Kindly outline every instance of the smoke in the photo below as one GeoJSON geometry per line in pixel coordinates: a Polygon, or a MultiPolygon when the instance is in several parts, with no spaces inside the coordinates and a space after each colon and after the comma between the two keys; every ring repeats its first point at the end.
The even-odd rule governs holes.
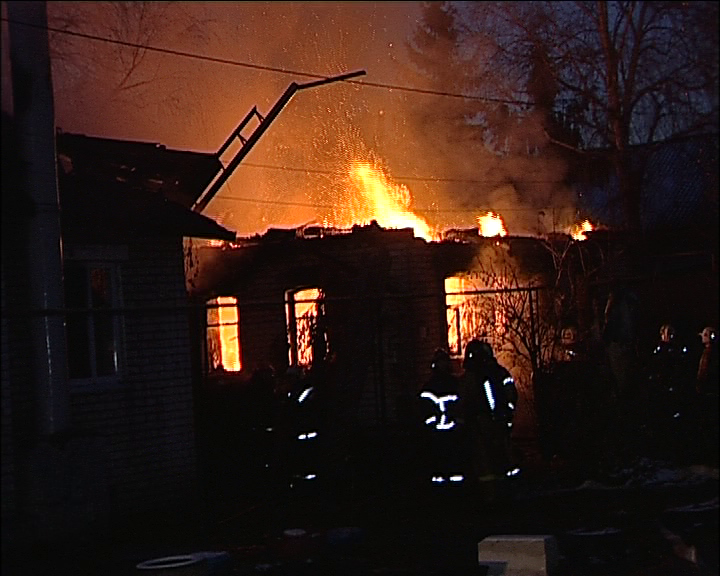
{"type": "MultiPolygon", "coordinates": [[[[352,161],[363,161],[382,166],[389,178],[408,188],[412,198],[410,209],[438,229],[475,226],[479,211],[491,209],[501,214],[510,234],[537,234],[565,228],[575,221],[573,196],[560,185],[565,171],[562,159],[528,155],[528,148],[542,146],[540,124],[527,121],[520,127],[510,116],[495,115],[492,128],[496,138],[522,143],[526,148],[502,155],[489,151],[484,130],[461,128],[451,114],[458,99],[357,84],[364,82],[438,89],[420,76],[411,74],[405,46],[419,20],[421,2],[304,3],[280,2],[177,3],[179,12],[163,12],[164,29],[151,22],[149,44],[257,65],[329,76],[362,69],[368,74],[355,80],[298,91],[206,209],[206,214],[243,236],[261,233],[271,227],[293,227],[310,222],[327,223],[348,195],[347,174],[352,161]]],[[[142,91],[112,91],[119,78],[104,75],[119,48],[82,39],[65,40],[66,61],[85,49],[95,62],[83,61],[84,69],[94,73],[78,74],[79,67],[54,65],[58,125],[65,131],[104,137],[156,142],[175,149],[215,152],[254,105],[264,116],[292,82],[304,83],[313,78],[148,52],[135,73],[145,82],[142,91]]],[[[48,4],[51,19],[63,13],[64,4],[85,12],[74,20],[85,32],[103,34],[110,28],[91,12],[113,3],[56,3],[48,4]]],[[[242,134],[249,137],[256,124],[250,124],[242,134]]],[[[240,147],[236,141],[230,155],[240,147]]]]}

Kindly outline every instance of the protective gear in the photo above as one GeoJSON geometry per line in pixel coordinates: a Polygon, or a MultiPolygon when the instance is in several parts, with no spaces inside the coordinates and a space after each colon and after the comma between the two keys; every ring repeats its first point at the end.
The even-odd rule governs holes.
{"type": "Polygon", "coordinates": [[[687,348],[675,342],[675,329],[667,323],[660,327],[660,339],[654,349],[648,364],[649,370],[647,384],[649,427],[655,449],[664,457],[681,458],[685,439],[690,431],[689,427],[691,420],[691,366],[687,348]]]}
{"type": "Polygon", "coordinates": [[[715,328],[709,326],[704,328],[702,332],[698,334],[701,338],[704,345],[714,342],[717,338],[717,334],[715,328]]]}
{"type": "Polygon", "coordinates": [[[497,362],[491,346],[486,342],[474,339],[469,342],[466,348],[464,367],[475,375],[475,385],[481,392],[480,397],[484,399],[484,411],[490,414],[492,419],[505,421],[510,426],[517,402],[517,392],[514,380],[508,371],[497,362]]]}
{"type": "Polygon", "coordinates": [[[663,342],[669,342],[675,338],[675,330],[673,326],[669,324],[663,324],[660,329],[660,340],[663,342]]]}
{"type": "Polygon", "coordinates": [[[720,417],[718,410],[719,381],[719,368],[720,362],[718,357],[717,336],[715,329],[708,326],[700,334],[702,341],[702,351],[697,368],[696,383],[698,418],[697,436],[700,440],[701,456],[717,466],[720,417]]]}
{"type": "Polygon", "coordinates": [[[468,397],[466,419],[471,428],[478,451],[475,458],[476,473],[478,478],[485,477],[488,473],[499,478],[516,474],[512,456],[510,434],[518,397],[514,380],[509,372],[498,363],[489,344],[473,339],[466,347],[465,363],[468,397]]]}
{"type": "Polygon", "coordinates": [[[424,424],[439,431],[452,429],[459,423],[459,416],[457,406],[459,398],[458,378],[452,374],[449,355],[445,350],[437,349],[433,357],[431,366],[432,370],[431,377],[419,394],[422,404],[422,412],[424,424]]]}
{"type": "Polygon", "coordinates": [[[437,349],[432,358],[430,379],[420,391],[418,399],[422,426],[422,441],[424,445],[423,453],[428,457],[423,466],[425,479],[435,484],[451,483],[455,485],[462,483],[466,476],[465,464],[467,460],[467,451],[464,428],[460,410],[461,402],[459,387],[459,379],[452,373],[449,353],[442,349],[437,349]]]}
{"type": "Polygon", "coordinates": [[[577,329],[573,326],[569,326],[562,329],[561,334],[561,341],[564,347],[572,347],[577,343],[578,337],[577,329]]]}
{"type": "Polygon", "coordinates": [[[277,434],[280,445],[282,473],[281,481],[288,487],[297,491],[318,490],[314,485],[323,483],[325,474],[324,453],[326,447],[324,391],[322,386],[304,373],[300,373],[292,367],[286,372],[290,378],[287,394],[283,399],[280,417],[281,431],[277,434]]]}
{"type": "Polygon", "coordinates": [[[566,326],[561,330],[560,337],[560,352],[558,360],[562,362],[574,362],[586,359],[587,355],[584,344],[580,339],[576,326],[566,326]]]}
{"type": "Polygon", "coordinates": [[[473,339],[466,346],[463,366],[467,369],[474,364],[482,364],[494,360],[494,353],[491,346],[487,342],[473,339]]]}

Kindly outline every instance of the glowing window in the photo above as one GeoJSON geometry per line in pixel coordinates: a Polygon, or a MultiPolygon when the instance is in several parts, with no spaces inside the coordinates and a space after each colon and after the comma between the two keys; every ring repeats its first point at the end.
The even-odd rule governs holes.
{"type": "Polygon", "coordinates": [[[327,354],[327,337],[324,326],[324,295],[321,289],[316,287],[287,292],[286,305],[286,314],[289,343],[289,361],[291,365],[310,366],[314,358],[323,357],[327,354]]]}
{"type": "Polygon", "coordinates": [[[475,294],[466,294],[478,289],[471,280],[463,277],[456,276],[445,279],[446,307],[448,330],[448,344],[451,354],[458,356],[462,354],[466,343],[480,332],[481,318],[479,296],[475,294]]]}
{"type": "Polygon", "coordinates": [[[480,281],[462,276],[445,278],[446,307],[448,334],[448,346],[452,355],[458,356],[462,355],[465,346],[472,338],[483,338],[492,340],[505,331],[505,316],[502,299],[499,294],[482,294],[476,292],[488,289],[480,281]]]}
{"type": "Polygon", "coordinates": [[[241,350],[238,332],[239,316],[236,297],[219,297],[208,301],[207,316],[207,341],[208,363],[211,371],[219,371],[236,372],[242,369],[241,357],[241,350]]]}

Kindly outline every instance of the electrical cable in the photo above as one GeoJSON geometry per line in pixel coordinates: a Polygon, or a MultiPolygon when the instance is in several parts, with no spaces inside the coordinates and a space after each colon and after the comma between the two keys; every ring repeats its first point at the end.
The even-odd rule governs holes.
{"type": "MultiPolygon", "coordinates": [[[[62,29],[51,26],[42,26],[34,24],[10,19],[3,17],[2,21],[29,27],[45,29],[49,32],[133,48],[137,48],[166,55],[185,57],[208,62],[235,66],[260,71],[264,71],[316,79],[325,79],[329,76],[314,73],[286,68],[263,65],[178,50],[108,38],[92,34],[62,29]]],[[[373,82],[350,80],[345,80],[346,83],[355,85],[414,93],[447,97],[478,101],[529,107],[533,106],[532,102],[517,100],[477,96],[405,86],[373,82]]]]}

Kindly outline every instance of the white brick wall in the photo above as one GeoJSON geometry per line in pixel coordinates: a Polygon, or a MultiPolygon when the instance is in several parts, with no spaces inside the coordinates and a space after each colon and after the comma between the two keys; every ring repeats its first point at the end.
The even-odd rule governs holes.
{"type": "Polygon", "coordinates": [[[195,486],[196,470],[189,327],[181,240],[147,239],[129,247],[129,260],[122,263],[121,276],[123,303],[128,309],[124,323],[125,345],[125,370],[119,387],[105,390],[74,391],[72,399],[73,423],[83,433],[104,437],[109,473],[110,490],[116,509],[130,512],[171,501],[187,494],[195,486]]]}

